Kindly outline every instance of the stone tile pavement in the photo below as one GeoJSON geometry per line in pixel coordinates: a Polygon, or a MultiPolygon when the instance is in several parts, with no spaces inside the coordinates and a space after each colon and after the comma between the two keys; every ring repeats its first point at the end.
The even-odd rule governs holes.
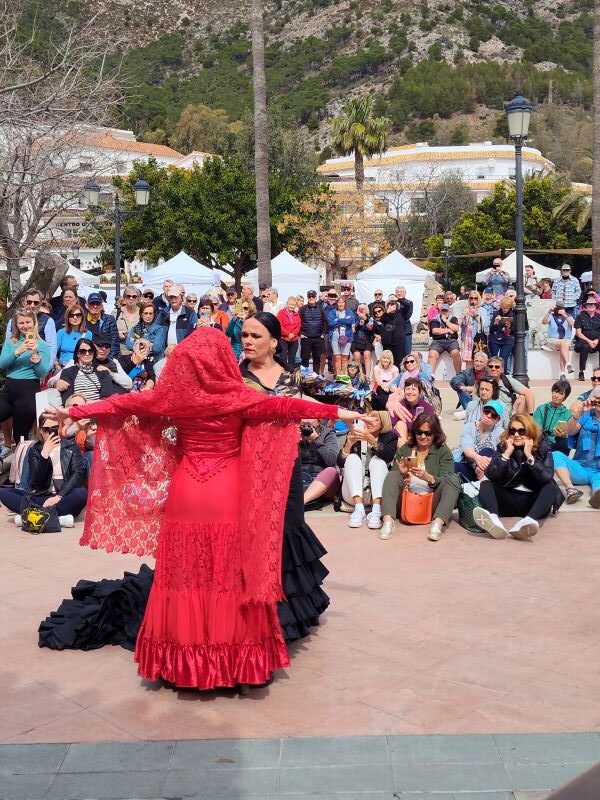
{"type": "Polygon", "coordinates": [[[313,800],[495,800],[540,800],[550,791],[581,773],[600,759],[600,738],[598,734],[554,734],[546,735],[418,736],[394,736],[139,742],[133,743],[91,743],[0,746],[0,799],[5,800],[77,800],[84,798],[111,800],[135,798],[223,798],[313,800]]]}

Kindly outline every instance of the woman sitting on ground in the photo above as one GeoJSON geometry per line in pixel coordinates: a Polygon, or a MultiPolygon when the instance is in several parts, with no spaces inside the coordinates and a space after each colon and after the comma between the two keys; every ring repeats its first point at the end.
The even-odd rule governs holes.
{"type": "Polygon", "coordinates": [[[397,448],[397,434],[392,428],[390,414],[386,411],[373,411],[363,419],[354,424],[347,436],[345,444],[338,456],[338,465],[343,469],[342,496],[345,502],[355,507],[347,525],[352,528],[360,528],[366,520],[370,529],[379,529],[382,523],[381,512],[381,500],[383,484],[397,448]],[[364,505],[364,490],[365,478],[368,473],[370,479],[372,511],[367,516],[364,505]]]}
{"type": "Polygon", "coordinates": [[[75,304],[65,310],[65,322],[64,327],[60,328],[57,333],[57,360],[60,366],[64,366],[67,363],[73,360],[75,347],[78,341],[83,338],[88,340],[92,340],[92,332],[87,330],[84,316],[84,312],[79,304],[75,304]]]}
{"type": "Polygon", "coordinates": [[[416,378],[424,385],[426,382],[432,384],[434,379],[429,364],[423,363],[422,354],[417,350],[406,355],[402,362],[400,374],[391,382],[392,389],[398,387],[403,388],[406,380],[409,378],[416,378]]]}
{"type": "Polygon", "coordinates": [[[55,506],[62,527],[72,527],[76,516],[83,510],[87,501],[87,491],[82,487],[87,473],[80,450],[73,440],[61,440],[59,436],[59,425],[43,412],[38,419],[38,441],[29,448],[27,456],[28,464],[28,490],[6,487],[0,488],[0,502],[17,515],[14,522],[21,527],[20,509],[24,497],[28,497],[31,504],[46,508],[55,506]]]}
{"type": "Polygon", "coordinates": [[[480,483],[480,497],[481,507],[475,508],[473,514],[475,522],[495,539],[505,539],[508,535],[521,540],[530,540],[539,530],[538,520],[545,518],[560,505],[563,499],[562,494],[554,480],[554,465],[550,444],[535,421],[528,415],[515,414],[510,418],[508,429],[502,433],[498,447],[485,473],[486,479],[480,483]],[[500,516],[520,516],[519,521],[508,531],[500,518],[500,516]]]}
{"type": "Polygon", "coordinates": [[[435,414],[434,407],[423,397],[423,387],[419,379],[410,377],[406,380],[403,389],[398,389],[391,393],[386,406],[391,416],[394,428],[398,434],[398,447],[407,442],[409,433],[417,417],[422,413],[435,414]]]}
{"type": "MultiPolygon", "coordinates": [[[[496,381],[488,375],[484,375],[475,385],[474,390],[474,397],[467,405],[465,412],[465,424],[477,422],[481,418],[484,405],[493,400],[499,400],[499,387],[496,381]]],[[[502,402],[503,409],[502,422],[504,428],[508,423],[509,408],[502,402]]]]}
{"type": "Polygon", "coordinates": [[[568,443],[567,424],[573,413],[563,404],[571,392],[571,386],[568,380],[560,379],[553,384],[551,390],[551,401],[538,406],[533,413],[533,419],[540,427],[543,433],[551,443],[551,450],[562,452],[568,456],[571,450],[568,443]]]}
{"type": "Polygon", "coordinates": [[[415,420],[407,442],[400,447],[396,453],[395,464],[385,479],[382,500],[383,525],[379,534],[379,539],[386,540],[392,537],[394,529],[394,521],[398,515],[402,492],[408,489],[418,494],[425,494],[433,492],[432,507],[433,519],[431,523],[428,538],[432,541],[438,541],[444,528],[449,522],[461,491],[460,477],[454,473],[454,460],[452,452],[446,444],[446,436],[442,430],[438,416],[433,413],[422,413],[415,420]]]}
{"type": "Polygon", "coordinates": [[[503,431],[502,418],[504,407],[498,400],[490,400],[483,405],[481,416],[478,421],[466,423],[463,428],[457,450],[460,460],[455,463],[455,471],[471,481],[482,479],[496,449],[503,431]]]}
{"type": "Polygon", "coordinates": [[[155,363],[163,357],[168,327],[158,324],[156,320],[157,314],[156,308],[152,302],[143,302],[140,308],[139,315],[139,322],[131,328],[126,339],[126,347],[133,352],[135,341],[139,339],[145,339],[149,341],[151,346],[150,355],[155,363]]]}
{"type": "Polygon", "coordinates": [[[370,385],[366,375],[360,370],[360,365],[357,361],[351,360],[347,366],[347,375],[349,376],[351,385],[356,389],[363,391],[370,391],[370,385]]]}
{"type": "Polygon", "coordinates": [[[398,377],[399,371],[393,362],[393,353],[389,350],[383,350],[381,354],[378,362],[374,369],[374,391],[373,404],[375,408],[385,409],[391,391],[394,379],[398,377]]]}

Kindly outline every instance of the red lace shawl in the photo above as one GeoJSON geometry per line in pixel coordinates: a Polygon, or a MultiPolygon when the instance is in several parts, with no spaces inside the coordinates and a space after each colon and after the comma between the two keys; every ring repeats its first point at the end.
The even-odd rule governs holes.
{"type": "MultiPolygon", "coordinates": [[[[116,396],[71,410],[71,418],[100,417],[90,478],[85,526],[80,544],[112,551],[154,555],[171,477],[183,453],[174,427],[179,419],[197,419],[234,414],[243,416],[241,455],[244,471],[241,505],[245,513],[241,525],[242,549],[247,559],[244,571],[247,600],[270,602],[281,599],[281,546],[284,514],[293,464],[297,455],[298,429],[297,421],[304,417],[336,418],[338,408],[295,399],[267,397],[244,385],[229,341],[221,331],[207,327],[196,331],[179,344],[169,359],[155,390],[116,396]]],[[[208,461],[204,478],[209,475],[215,463],[208,461]]],[[[200,461],[196,471],[202,480],[204,466],[200,461]]]]}

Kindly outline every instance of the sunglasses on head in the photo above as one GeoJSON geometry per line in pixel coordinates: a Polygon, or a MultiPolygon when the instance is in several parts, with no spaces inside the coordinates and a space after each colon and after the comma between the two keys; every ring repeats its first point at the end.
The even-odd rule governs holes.
{"type": "Polygon", "coordinates": [[[516,428],[511,426],[508,429],[509,434],[512,436],[518,435],[522,436],[525,432],[525,428],[516,428]]]}
{"type": "Polygon", "coordinates": [[[417,436],[424,436],[428,437],[433,436],[433,432],[430,430],[419,429],[414,432],[416,437],[417,436]]]}

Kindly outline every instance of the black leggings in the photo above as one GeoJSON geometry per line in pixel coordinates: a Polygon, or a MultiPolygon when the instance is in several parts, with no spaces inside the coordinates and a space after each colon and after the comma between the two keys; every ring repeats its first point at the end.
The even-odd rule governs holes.
{"type": "Polygon", "coordinates": [[[537,520],[547,517],[551,511],[555,498],[555,485],[553,481],[541,485],[536,491],[530,492],[519,491],[496,484],[488,479],[481,482],[479,491],[481,506],[491,513],[501,516],[528,517],[537,520]]]}
{"type": "Polygon", "coordinates": [[[19,444],[21,436],[26,440],[36,417],[36,407],[35,396],[40,390],[40,381],[36,379],[20,379],[6,378],[5,383],[0,392],[0,423],[12,417],[14,443],[19,444]]]}

